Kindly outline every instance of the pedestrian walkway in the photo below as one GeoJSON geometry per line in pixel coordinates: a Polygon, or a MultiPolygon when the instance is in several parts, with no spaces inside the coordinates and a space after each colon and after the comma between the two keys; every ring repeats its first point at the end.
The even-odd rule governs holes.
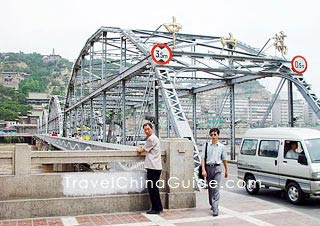
{"type": "Polygon", "coordinates": [[[0,226],[72,226],[76,225],[87,226],[105,225],[128,226],[196,226],[213,225],[217,226],[221,225],[244,226],[248,225],[269,226],[299,225],[310,226],[316,226],[320,225],[320,221],[303,214],[260,199],[222,190],[221,195],[220,212],[218,217],[213,217],[208,205],[207,195],[206,191],[197,192],[197,207],[192,209],[166,210],[160,215],[148,215],[143,212],[125,213],[101,214],[75,216],[40,218],[12,220],[0,221],[0,226]]]}

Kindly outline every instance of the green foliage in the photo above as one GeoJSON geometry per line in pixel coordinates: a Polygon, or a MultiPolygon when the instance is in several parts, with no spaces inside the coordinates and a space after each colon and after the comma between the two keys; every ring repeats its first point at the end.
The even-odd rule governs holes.
{"type": "Polygon", "coordinates": [[[25,101],[26,95],[18,91],[11,87],[6,87],[2,85],[0,85],[0,102],[2,103],[4,101],[9,100],[21,102],[23,104],[27,103],[25,101]]]}
{"type": "Polygon", "coordinates": [[[19,83],[19,90],[23,93],[27,95],[30,92],[43,92],[47,91],[47,87],[49,82],[48,79],[48,77],[44,77],[32,76],[28,78],[23,80],[19,83]]]}
{"type": "Polygon", "coordinates": [[[31,76],[19,82],[19,91],[0,85],[0,120],[13,120],[17,119],[19,115],[27,115],[32,108],[32,107],[26,104],[26,98],[30,92],[45,92],[49,93],[52,89],[52,94],[59,95],[65,95],[65,90],[68,81],[63,74],[66,71],[71,71],[72,63],[67,60],[62,58],[54,61],[48,62],[43,61],[43,55],[36,53],[26,54],[22,52],[17,53],[0,53],[0,71],[26,73],[31,76]],[[54,79],[58,77],[62,77],[63,85],[54,79]]]}
{"type": "Polygon", "coordinates": [[[64,80],[64,84],[61,84],[54,80],[53,78],[62,77],[62,71],[68,70],[71,71],[72,63],[67,60],[62,58],[54,61],[47,62],[43,61],[43,55],[36,53],[26,54],[22,52],[18,53],[0,53],[0,71],[24,72],[31,75],[30,77],[25,79],[21,81],[19,85],[19,89],[22,93],[27,94],[30,92],[48,92],[52,86],[62,86],[63,88],[59,90],[60,94],[64,94],[64,91],[67,85],[68,79],[64,80]],[[50,86],[50,82],[54,83],[50,86]]]}
{"type": "Polygon", "coordinates": [[[19,113],[22,115],[27,115],[28,111],[29,111],[33,108],[32,107],[28,105],[26,105],[26,95],[10,87],[5,87],[2,85],[0,85],[0,119],[5,120],[14,120],[18,118],[19,113]]]}
{"type": "Polygon", "coordinates": [[[52,95],[62,95],[62,93],[60,92],[61,91],[56,89],[52,91],[51,94],[52,95]]]}
{"type": "Polygon", "coordinates": [[[26,54],[22,52],[18,52],[20,53],[8,53],[0,55],[0,61],[2,61],[1,70],[4,71],[11,71],[24,72],[34,76],[49,76],[51,75],[53,71],[60,71],[60,68],[65,67],[71,69],[72,63],[65,59],[60,59],[56,61],[48,62],[47,63],[43,61],[42,57],[44,57],[40,54],[36,53],[26,54]],[[23,62],[26,66],[27,64],[27,68],[19,66],[18,63],[20,63],[23,62]]]}

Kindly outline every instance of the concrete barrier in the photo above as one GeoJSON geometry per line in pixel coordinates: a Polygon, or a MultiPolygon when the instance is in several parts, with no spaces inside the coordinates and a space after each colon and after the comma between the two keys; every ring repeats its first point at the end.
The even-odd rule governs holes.
{"type": "MultiPolygon", "coordinates": [[[[46,152],[32,151],[27,144],[17,144],[13,153],[0,154],[6,162],[12,162],[13,175],[0,175],[0,219],[22,218],[48,216],[85,214],[130,211],[140,211],[149,209],[150,203],[144,184],[146,175],[145,171],[138,171],[116,172],[111,170],[107,172],[86,172],[33,174],[30,170],[33,164],[89,163],[110,162],[144,161],[145,156],[136,152],[132,148],[117,150],[73,151],[50,151],[46,152]],[[108,187],[113,179],[118,179],[124,177],[121,182],[121,187],[108,187]],[[133,188],[128,179],[132,178],[141,182],[142,186],[133,188]]],[[[190,208],[196,206],[196,198],[193,186],[193,146],[187,139],[168,139],[161,141],[162,149],[163,170],[161,176],[162,184],[160,184],[161,196],[164,208],[172,209],[177,208],[190,208]],[[190,186],[186,186],[189,182],[190,186]]]]}

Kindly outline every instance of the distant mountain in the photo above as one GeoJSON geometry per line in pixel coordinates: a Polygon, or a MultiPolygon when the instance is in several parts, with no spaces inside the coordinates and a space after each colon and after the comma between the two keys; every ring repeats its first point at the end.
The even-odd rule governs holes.
{"type": "MultiPolygon", "coordinates": [[[[235,95],[236,99],[250,98],[253,99],[260,99],[271,98],[272,95],[270,91],[267,90],[264,86],[260,84],[258,80],[237,84],[235,84],[235,95]]],[[[209,95],[212,98],[216,97],[221,98],[229,92],[228,90],[225,90],[229,87],[225,87],[223,88],[217,89],[209,91],[201,95],[205,100],[209,95]]]]}
{"type": "Polygon", "coordinates": [[[264,98],[271,97],[271,92],[267,90],[264,86],[260,84],[258,80],[254,80],[249,82],[237,84],[235,86],[235,95],[239,96],[243,96],[250,97],[254,99],[260,99],[259,95],[260,96],[264,98]]]}
{"type": "Polygon", "coordinates": [[[58,55],[53,54],[49,55],[43,55],[36,53],[26,54],[22,52],[17,53],[0,53],[0,72],[17,72],[24,75],[25,79],[21,79],[19,85],[19,89],[22,93],[27,94],[30,92],[46,92],[53,95],[65,95],[65,91],[69,80],[72,63],[58,55]]]}
{"type": "Polygon", "coordinates": [[[61,95],[65,96],[67,84],[69,80],[72,63],[58,55],[53,54],[49,55],[43,55],[36,53],[26,54],[22,52],[17,53],[0,53],[0,120],[13,120],[17,119],[19,115],[27,115],[29,110],[33,110],[31,106],[27,105],[26,98],[30,92],[44,92],[53,95],[61,95]]]}

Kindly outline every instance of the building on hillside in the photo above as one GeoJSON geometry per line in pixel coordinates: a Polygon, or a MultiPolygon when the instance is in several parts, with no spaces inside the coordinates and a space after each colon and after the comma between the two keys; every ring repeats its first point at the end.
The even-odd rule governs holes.
{"type": "Polygon", "coordinates": [[[37,120],[39,116],[33,115],[31,113],[27,116],[19,116],[19,119],[16,121],[7,121],[1,120],[0,123],[0,134],[7,134],[26,133],[33,134],[36,132],[37,128],[37,120]]]}
{"type": "Polygon", "coordinates": [[[42,111],[31,111],[29,112],[28,113],[28,123],[31,124],[36,124],[39,122],[37,121],[40,116],[42,115],[42,111]]]}
{"type": "Polygon", "coordinates": [[[17,123],[17,121],[5,121],[6,125],[6,127],[10,127],[16,125],[17,123]]]}
{"type": "Polygon", "coordinates": [[[29,120],[28,116],[18,116],[18,123],[16,124],[29,124],[29,120]]]}
{"type": "Polygon", "coordinates": [[[30,76],[30,75],[26,73],[12,72],[0,72],[0,85],[2,85],[8,87],[12,87],[18,90],[20,81],[21,81],[30,76]]]}
{"type": "Polygon", "coordinates": [[[2,120],[0,120],[0,130],[7,128],[6,127],[6,122],[2,120]]]}
{"type": "Polygon", "coordinates": [[[52,54],[48,55],[43,55],[42,58],[43,62],[47,63],[56,61],[62,58],[60,55],[55,54],[55,51],[53,47],[53,51],[52,54]]]}
{"type": "Polygon", "coordinates": [[[17,124],[8,128],[11,130],[16,130],[16,133],[21,133],[36,134],[37,130],[37,124],[17,124]]]}
{"type": "Polygon", "coordinates": [[[39,111],[41,112],[44,108],[44,106],[48,104],[50,99],[50,96],[46,93],[42,93],[30,92],[28,97],[27,98],[27,104],[31,105],[33,109],[34,110],[39,111]]]}
{"type": "Polygon", "coordinates": [[[14,134],[16,133],[16,129],[15,129],[10,126],[13,126],[17,123],[14,121],[8,121],[0,120],[0,135],[14,134]]]}

